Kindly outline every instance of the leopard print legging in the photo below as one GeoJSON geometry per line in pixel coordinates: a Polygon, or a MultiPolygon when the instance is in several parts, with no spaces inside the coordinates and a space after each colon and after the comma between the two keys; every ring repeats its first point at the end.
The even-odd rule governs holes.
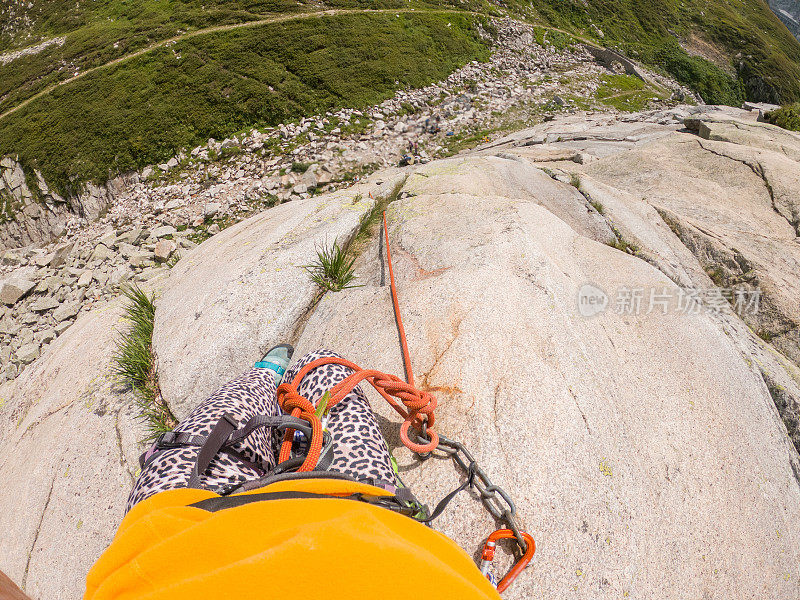
{"type": "MultiPolygon", "coordinates": [[[[356,388],[330,410],[327,423],[333,442],[333,462],[328,470],[348,475],[359,480],[397,485],[388,449],[367,399],[360,387],[356,388]]],[[[247,420],[256,415],[274,416],[280,414],[272,371],[255,367],[223,386],[194,410],[175,430],[206,437],[225,412],[232,415],[241,427],[247,420]]],[[[201,478],[202,487],[224,495],[244,482],[256,479],[276,465],[279,440],[267,429],[256,431],[232,448],[253,464],[248,464],[229,454],[219,452],[201,478]]],[[[199,450],[195,446],[162,450],[147,464],[139,476],[129,497],[126,512],[139,502],[159,492],[187,486],[199,450]]],[[[307,374],[298,387],[298,392],[316,405],[325,393],[352,372],[348,367],[330,364],[318,367],[307,374]]],[[[325,349],[307,354],[285,373],[284,381],[291,381],[303,366],[318,358],[338,355],[325,349]]]]}

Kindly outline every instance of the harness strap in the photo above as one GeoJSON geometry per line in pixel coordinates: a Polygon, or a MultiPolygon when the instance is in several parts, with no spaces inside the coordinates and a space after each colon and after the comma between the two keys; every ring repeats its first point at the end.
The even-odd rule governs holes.
{"type": "Polygon", "coordinates": [[[299,499],[340,499],[364,502],[371,505],[385,508],[409,516],[417,512],[418,508],[410,505],[406,505],[395,496],[376,496],[360,493],[356,493],[345,496],[296,491],[285,491],[281,492],[269,492],[210,498],[188,505],[194,508],[198,508],[210,512],[216,512],[257,502],[276,500],[299,499]]]}
{"type": "Polygon", "coordinates": [[[440,501],[429,516],[423,519],[416,519],[422,523],[428,524],[440,516],[448,505],[456,495],[468,487],[472,487],[474,481],[476,465],[474,461],[469,464],[467,480],[451,492],[440,501]]]}
{"type": "MultiPolygon", "coordinates": [[[[257,430],[269,427],[282,431],[290,430],[298,430],[310,439],[312,435],[312,428],[304,420],[288,415],[279,415],[275,416],[259,415],[250,418],[241,429],[238,425],[232,414],[226,413],[217,423],[208,436],[200,436],[178,431],[162,433],[151,448],[140,456],[139,461],[143,470],[160,452],[171,449],[185,447],[200,447],[197,457],[187,486],[194,488],[201,488],[200,479],[218,453],[228,454],[263,475],[268,473],[263,467],[251,461],[231,447],[244,439],[257,430]]],[[[323,435],[323,448],[315,471],[326,471],[332,464],[334,457],[330,433],[326,431],[323,435]]],[[[304,457],[295,457],[278,464],[270,473],[281,473],[297,469],[304,461],[304,457]]]]}
{"type": "Polygon", "coordinates": [[[231,435],[237,428],[237,423],[233,416],[226,412],[214,427],[199,451],[189,480],[187,484],[188,488],[201,488],[200,476],[205,472],[212,461],[217,454],[228,441],[231,435]]]}

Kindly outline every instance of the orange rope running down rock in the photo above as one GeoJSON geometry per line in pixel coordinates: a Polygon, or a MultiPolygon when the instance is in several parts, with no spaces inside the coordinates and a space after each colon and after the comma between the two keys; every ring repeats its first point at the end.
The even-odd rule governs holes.
{"type": "MultiPolygon", "coordinates": [[[[283,411],[308,422],[313,429],[307,456],[298,471],[305,472],[314,470],[320,457],[323,441],[323,433],[320,419],[316,416],[314,405],[306,398],[299,394],[297,387],[304,376],[317,367],[327,364],[338,364],[352,369],[353,373],[331,389],[327,408],[332,408],[364,380],[368,381],[376,390],[405,419],[400,429],[400,439],[408,448],[417,453],[430,453],[438,446],[439,436],[430,429],[435,423],[434,411],[437,405],[436,398],[427,392],[415,388],[408,347],[400,312],[390,253],[386,215],[384,211],[383,218],[390,283],[395,316],[402,349],[405,368],[408,381],[404,382],[400,378],[374,370],[366,370],[347,360],[335,357],[320,358],[305,365],[289,383],[282,383],[277,390],[277,400],[283,411]],[[431,440],[426,444],[419,444],[409,440],[408,431],[411,425],[431,440]]],[[[283,462],[290,458],[294,430],[286,430],[278,461],[283,462]]]]}

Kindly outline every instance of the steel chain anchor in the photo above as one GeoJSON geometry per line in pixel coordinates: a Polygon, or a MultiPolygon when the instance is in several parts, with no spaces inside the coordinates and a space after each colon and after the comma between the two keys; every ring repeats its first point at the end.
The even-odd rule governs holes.
{"type": "MultiPolygon", "coordinates": [[[[532,558],[535,551],[535,543],[532,537],[520,529],[516,519],[516,507],[512,499],[502,487],[494,484],[472,455],[462,443],[439,434],[439,442],[436,449],[448,454],[465,473],[473,472],[473,482],[471,486],[476,489],[484,506],[491,515],[507,525],[509,529],[499,529],[491,534],[484,545],[480,567],[481,572],[494,584],[494,580],[489,571],[489,565],[493,559],[497,540],[502,539],[514,539],[521,553],[521,557],[507,574],[496,586],[499,592],[504,591],[528,564],[532,558]]],[[[416,432],[417,439],[423,444],[431,440],[424,433],[416,432]]],[[[430,457],[430,453],[418,455],[424,460],[430,457]]]]}

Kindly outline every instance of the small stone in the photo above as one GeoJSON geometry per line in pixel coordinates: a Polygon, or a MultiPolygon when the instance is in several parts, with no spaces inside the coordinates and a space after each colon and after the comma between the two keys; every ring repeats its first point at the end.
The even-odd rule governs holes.
{"type": "Polygon", "coordinates": [[[127,259],[141,251],[135,246],[131,244],[127,243],[123,243],[119,245],[119,251],[122,256],[127,259]]]}
{"type": "Polygon", "coordinates": [[[33,335],[35,340],[42,344],[48,344],[55,339],[57,334],[54,328],[49,329],[37,332],[33,335]]]}
{"type": "Polygon", "coordinates": [[[18,265],[22,263],[23,259],[21,255],[13,250],[8,250],[4,252],[4,253],[0,262],[5,265],[18,265]]]}
{"type": "Polygon", "coordinates": [[[103,271],[95,271],[95,281],[101,286],[105,286],[109,278],[109,274],[103,271]]]}
{"type": "Polygon", "coordinates": [[[221,229],[219,225],[217,223],[213,223],[208,229],[209,234],[213,235],[219,233],[221,229]]]}
{"type": "Polygon", "coordinates": [[[204,210],[204,216],[208,218],[212,217],[219,213],[221,209],[221,204],[214,202],[210,202],[205,205],[204,210]]]}
{"type": "Polygon", "coordinates": [[[88,287],[91,283],[94,277],[94,271],[88,270],[83,272],[78,279],[77,283],[77,287],[81,288],[84,287],[88,287]]]}
{"type": "Polygon", "coordinates": [[[129,257],[129,262],[131,266],[136,267],[141,267],[153,262],[153,254],[149,252],[138,251],[129,257]]]}
{"type": "Polygon", "coordinates": [[[55,254],[52,253],[48,254],[40,254],[34,259],[34,263],[38,266],[43,267],[49,266],[53,261],[55,257],[55,254]]]}
{"type": "Polygon", "coordinates": [[[302,194],[307,192],[308,191],[308,187],[305,183],[302,183],[295,185],[292,190],[293,193],[298,194],[302,194]]]}
{"type": "Polygon", "coordinates": [[[98,241],[99,244],[104,246],[109,247],[113,246],[117,238],[117,234],[112,228],[103,234],[98,241]]]}
{"type": "Polygon", "coordinates": [[[89,258],[89,262],[103,262],[110,256],[111,252],[107,246],[103,244],[96,245],[89,258]]]}
{"type": "Polygon", "coordinates": [[[21,329],[21,325],[17,323],[11,318],[4,318],[0,323],[0,334],[15,336],[18,334],[21,329]]]}
{"type": "Polygon", "coordinates": [[[25,365],[29,364],[35,360],[40,355],[40,347],[38,342],[31,342],[20,347],[16,353],[17,361],[22,364],[25,365]]]}
{"type": "Polygon", "coordinates": [[[185,205],[184,201],[180,199],[173,199],[165,204],[164,210],[169,211],[179,208],[185,205]]]}
{"type": "Polygon", "coordinates": [[[157,242],[155,246],[154,253],[156,262],[166,262],[177,248],[176,242],[172,240],[164,240],[162,239],[157,242]]]}
{"type": "Polygon", "coordinates": [[[62,277],[55,275],[46,277],[41,283],[44,283],[46,290],[49,294],[53,294],[57,292],[64,284],[64,280],[62,277]]]}
{"type": "Polygon", "coordinates": [[[174,227],[167,225],[163,225],[165,226],[158,227],[152,230],[150,236],[151,238],[158,239],[168,236],[174,235],[176,233],[176,229],[174,227]]]}
{"type": "Polygon", "coordinates": [[[67,321],[59,323],[58,323],[53,329],[58,336],[59,336],[71,326],[71,322],[67,321]]]}
{"type": "Polygon", "coordinates": [[[30,292],[36,285],[35,283],[25,279],[5,280],[0,286],[0,302],[1,302],[7,305],[13,305],[30,292]]]}
{"type": "Polygon", "coordinates": [[[24,324],[27,325],[31,325],[38,322],[39,318],[34,312],[28,312],[24,314],[18,319],[24,324]]]}
{"type": "Polygon", "coordinates": [[[5,375],[7,379],[14,379],[17,375],[19,370],[17,366],[10,361],[6,365],[5,371],[5,375]]]}
{"type": "Polygon", "coordinates": [[[56,247],[53,253],[53,257],[49,264],[50,267],[57,268],[66,262],[67,257],[68,258],[74,247],[74,243],[70,242],[70,243],[61,244],[56,247]]]}
{"type": "Polygon", "coordinates": [[[135,245],[144,238],[144,230],[141,228],[134,228],[118,235],[112,245],[121,246],[122,244],[135,245]]]}
{"type": "Polygon", "coordinates": [[[58,308],[52,313],[53,318],[59,323],[68,319],[75,317],[79,311],[80,306],[76,303],[72,304],[66,304],[62,305],[58,308]]]}
{"type": "Polygon", "coordinates": [[[153,172],[153,168],[149,166],[143,169],[141,173],[141,179],[144,180],[148,179],[152,174],[153,172]]]}
{"type": "Polygon", "coordinates": [[[112,287],[116,287],[130,278],[131,273],[127,265],[121,265],[116,269],[112,272],[109,278],[109,283],[112,287]]]}
{"type": "Polygon", "coordinates": [[[30,305],[31,310],[38,312],[43,312],[57,308],[59,304],[58,300],[51,296],[47,296],[38,299],[30,305]]]}

